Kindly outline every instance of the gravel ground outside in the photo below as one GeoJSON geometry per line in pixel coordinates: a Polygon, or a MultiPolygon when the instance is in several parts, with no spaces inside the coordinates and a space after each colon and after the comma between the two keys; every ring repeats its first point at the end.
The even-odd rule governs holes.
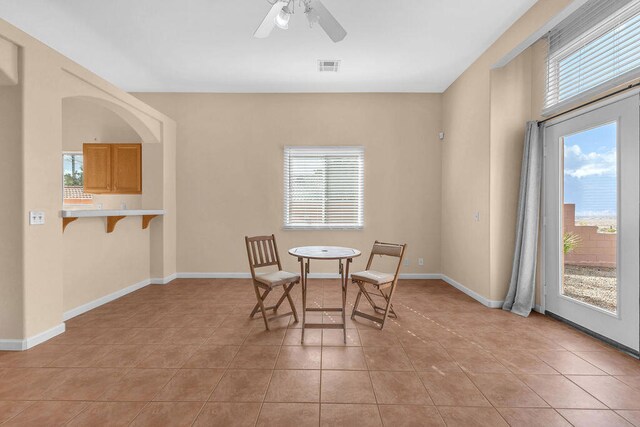
{"type": "Polygon", "coordinates": [[[615,313],[617,304],[616,268],[598,267],[571,265],[565,265],[564,278],[564,295],[615,313]]]}

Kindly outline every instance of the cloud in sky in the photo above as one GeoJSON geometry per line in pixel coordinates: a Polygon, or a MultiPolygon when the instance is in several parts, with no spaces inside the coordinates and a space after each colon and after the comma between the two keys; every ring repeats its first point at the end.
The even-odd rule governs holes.
{"type": "Polygon", "coordinates": [[[593,152],[583,152],[580,146],[576,145],[566,145],[564,150],[565,164],[564,174],[576,178],[582,178],[592,176],[616,176],[617,158],[615,149],[603,153],[593,152]]]}

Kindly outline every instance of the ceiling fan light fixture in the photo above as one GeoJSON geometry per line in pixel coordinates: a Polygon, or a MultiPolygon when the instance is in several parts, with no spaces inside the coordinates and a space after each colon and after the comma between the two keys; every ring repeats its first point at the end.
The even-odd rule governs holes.
{"type": "MultiPolygon", "coordinates": [[[[323,4],[321,0],[299,0],[301,6],[304,5],[304,11],[311,25],[317,23],[331,39],[334,42],[342,41],[347,35],[346,31],[335,18],[326,8],[323,4]]],[[[260,25],[254,33],[254,38],[266,38],[276,26],[287,31],[291,16],[294,12],[295,0],[267,0],[272,6],[260,25]]]]}
{"type": "Polygon", "coordinates": [[[290,18],[291,14],[282,9],[278,15],[276,16],[275,21],[276,25],[281,29],[286,30],[288,29],[288,25],[290,18]]]}

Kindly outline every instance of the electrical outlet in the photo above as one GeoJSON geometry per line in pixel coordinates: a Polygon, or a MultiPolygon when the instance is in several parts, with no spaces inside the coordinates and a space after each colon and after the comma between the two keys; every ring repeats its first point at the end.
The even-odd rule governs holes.
{"type": "Polygon", "coordinates": [[[481,212],[478,211],[474,212],[474,220],[475,222],[479,222],[480,220],[480,213],[481,212]]]}
{"type": "Polygon", "coordinates": [[[41,225],[45,224],[45,213],[42,211],[30,211],[29,214],[29,221],[30,225],[41,225]]]}
{"type": "Polygon", "coordinates": [[[406,266],[409,266],[410,264],[410,260],[407,258],[405,258],[403,263],[405,267],[406,266]]]}
{"type": "Polygon", "coordinates": [[[424,266],[424,258],[418,258],[418,265],[420,266],[424,266]]]}

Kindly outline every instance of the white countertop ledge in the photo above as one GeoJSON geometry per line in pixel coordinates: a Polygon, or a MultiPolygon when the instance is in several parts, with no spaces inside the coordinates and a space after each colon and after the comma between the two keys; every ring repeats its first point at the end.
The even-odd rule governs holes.
{"type": "Polygon", "coordinates": [[[85,210],[79,209],[77,210],[62,210],[60,215],[64,218],[96,217],[123,216],[132,216],[155,215],[164,215],[166,210],[160,209],[151,210],[143,209],[110,210],[85,210]]]}

